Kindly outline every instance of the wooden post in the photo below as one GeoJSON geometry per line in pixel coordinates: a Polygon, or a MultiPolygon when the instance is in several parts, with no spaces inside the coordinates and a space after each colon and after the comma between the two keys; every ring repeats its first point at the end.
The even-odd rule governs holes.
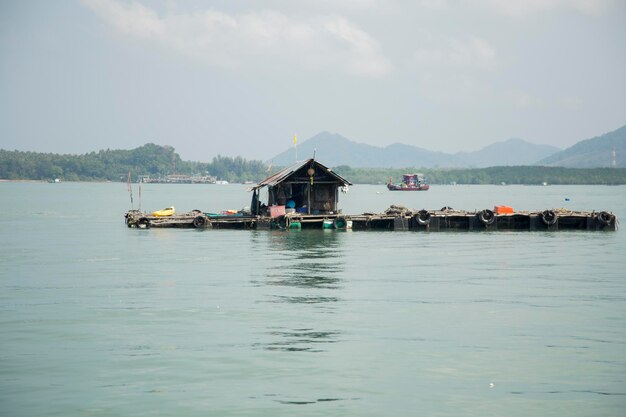
{"type": "Polygon", "coordinates": [[[405,231],[408,230],[408,220],[403,216],[402,215],[394,217],[393,222],[393,230],[401,231],[405,231]]]}

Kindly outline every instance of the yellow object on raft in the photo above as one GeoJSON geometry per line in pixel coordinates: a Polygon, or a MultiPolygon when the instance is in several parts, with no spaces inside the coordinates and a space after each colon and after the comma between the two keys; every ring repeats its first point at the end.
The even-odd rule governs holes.
{"type": "Polygon", "coordinates": [[[156,217],[166,217],[171,216],[175,214],[175,209],[172,205],[172,207],[165,208],[154,212],[151,214],[156,217]]]}

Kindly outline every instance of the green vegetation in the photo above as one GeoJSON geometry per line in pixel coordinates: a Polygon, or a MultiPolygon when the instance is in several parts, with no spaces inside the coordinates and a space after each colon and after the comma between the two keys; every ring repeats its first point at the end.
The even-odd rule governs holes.
{"type": "Polygon", "coordinates": [[[557,167],[531,166],[509,166],[474,169],[420,169],[414,168],[392,169],[381,169],[353,168],[346,166],[337,166],[332,170],[353,183],[372,184],[388,183],[391,177],[394,183],[400,182],[403,174],[408,173],[420,172],[424,174],[428,183],[433,184],[499,184],[503,183],[512,184],[541,185],[544,181],[550,184],[626,185],[626,169],[622,168],[613,169],[608,168],[581,169],[557,167]]]}
{"type": "Polygon", "coordinates": [[[193,162],[187,162],[187,173],[191,174],[196,173],[206,173],[215,176],[219,179],[223,179],[232,182],[237,182],[242,183],[246,181],[250,181],[259,182],[269,175],[267,166],[262,161],[256,160],[249,161],[239,156],[233,158],[220,156],[214,157],[211,163],[193,162]]]}
{"type": "Polygon", "coordinates": [[[260,161],[247,161],[240,157],[233,158],[218,156],[209,163],[183,161],[172,147],[148,144],[132,150],[103,150],[82,155],[61,155],[57,154],[0,150],[0,178],[12,180],[44,180],[59,178],[65,181],[126,181],[130,170],[134,182],[141,174],[156,178],[170,174],[203,175],[208,174],[230,182],[260,181],[267,175],[266,166],[260,161]]]}
{"type": "MultiPolygon", "coordinates": [[[[210,175],[230,182],[259,181],[269,175],[267,166],[262,161],[248,161],[240,157],[236,158],[217,156],[210,163],[183,161],[172,147],[148,144],[132,150],[104,150],[81,155],[70,155],[0,150],[0,178],[12,180],[46,180],[57,178],[67,181],[126,181],[130,170],[134,182],[141,174],[155,178],[173,174],[196,175],[210,175]]],[[[354,168],[343,165],[332,170],[353,183],[368,184],[387,183],[391,177],[394,182],[400,182],[403,173],[421,172],[425,174],[427,181],[432,184],[519,184],[538,185],[544,182],[551,184],[568,184],[611,185],[626,184],[626,168],[606,168],[582,169],[536,166],[508,166],[477,169],[428,169],[406,168],[402,169],[354,168]]]]}

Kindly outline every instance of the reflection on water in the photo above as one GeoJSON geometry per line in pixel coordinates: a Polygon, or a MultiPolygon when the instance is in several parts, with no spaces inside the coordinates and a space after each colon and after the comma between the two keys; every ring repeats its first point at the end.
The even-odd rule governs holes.
{"type": "Polygon", "coordinates": [[[268,285],[289,286],[305,288],[336,288],[340,280],[334,275],[338,272],[336,268],[330,268],[321,264],[313,263],[300,263],[292,265],[277,273],[272,272],[267,274],[268,280],[266,284],[268,285]]]}
{"type": "Polygon", "coordinates": [[[259,302],[275,304],[288,316],[281,315],[279,326],[276,322],[268,323],[266,333],[271,337],[268,342],[261,344],[263,348],[271,351],[308,352],[322,352],[321,344],[338,342],[341,331],[319,327],[328,321],[315,316],[321,314],[334,314],[337,304],[341,299],[337,293],[342,287],[342,278],[344,267],[342,260],[344,253],[341,243],[342,233],[328,230],[302,230],[277,232],[269,234],[270,258],[271,262],[263,262],[265,268],[257,277],[253,284],[271,289],[259,302]]]}
{"type": "Polygon", "coordinates": [[[336,302],[340,299],[336,297],[309,296],[287,296],[275,295],[275,302],[280,303],[284,302],[293,303],[299,303],[308,304],[321,303],[336,302]]]}
{"type": "Polygon", "coordinates": [[[289,252],[292,257],[300,259],[326,259],[335,256],[341,256],[341,239],[344,235],[343,231],[327,230],[294,230],[290,231],[277,231],[269,234],[270,243],[272,247],[284,253],[289,252]]]}
{"type": "Polygon", "coordinates": [[[334,343],[338,342],[339,331],[320,331],[310,328],[298,328],[294,329],[282,328],[276,328],[268,327],[268,333],[276,339],[276,340],[263,346],[266,350],[273,350],[297,352],[297,351],[320,352],[324,350],[318,345],[326,343],[334,343]]]}
{"type": "Polygon", "coordinates": [[[340,401],[343,399],[339,398],[321,398],[314,401],[281,401],[283,400],[277,401],[282,404],[293,405],[302,405],[313,404],[323,402],[340,401]]]}
{"type": "MultiPolygon", "coordinates": [[[[273,255],[275,255],[267,265],[261,282],[255,284],[294,287],[305,289],[335,289],[340,288],[340,276],[344,271],[342,260],[344,253],[339,241],[340,232],[330,231],[304,231],[279,232],[270,234],[270,247],[273,255]]],[[[276,295],[287,302],[315,302],[310,296],[296,296],[292,299],[283,295],[276,295]]],[[[321,297],[320,300],[324,300],[329,297],[321,297]]],[[[335,299],[326,301],[337,301],[335,299]]]]}

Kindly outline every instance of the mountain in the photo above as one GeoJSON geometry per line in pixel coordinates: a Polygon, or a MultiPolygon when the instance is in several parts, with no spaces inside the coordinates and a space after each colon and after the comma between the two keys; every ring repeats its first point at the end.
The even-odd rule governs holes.
{"type": "MultiPolygon", "coordinates": [[[[459,166],[459,162],[455,156],[439,152],[433,152],[420,148],[398,143],[383,148],[355,142],[340,135],[327,132],[322,132],[299,144],[297,150],[299,160],[315,156],[329,166],[347,165],[353,167],[410,167],[459,166]]],[[[293,147],[270,159],[269,163],[280,166],[290,165],[296,161],[296,151],[293,147]]]]}
{"type": "Polygon", "coordinates": [[[626,168],[626,125],[616,130],[590,139],[581,141],[570,147],[545,158],[539,161],[539,165],[579,168],[590,168],[611,167],[613,159],[613,151],[615,151],[615,166],[619,168],[626,168]]]}
{"type": "Polygon", "coordinates": [[[475,152],[461,152],[454,155],[465,161],[468,166],[475,167],[505,166],[534,165],[540,160],[546,157],[560,151],[560,149],[549,145],[543,145],[533,144],[518,138],[512,138],[505,141],[495,143],[475,152]]]}
{"type": "MultiPolygon", "coordinates": [[[[410,167],[433,168],[439,167],[447,168],[479,167],[513,165],[529,165],[560,150],[546,145],[537,145],[518,139],[510,139],[506,141],[493,144],[475,152],[461,152],[454,154],[430,151],[422,148],[399,143],[395,143],[386,147],[380,147],[354,142],[340,135],[327,132],[322,132],[305,141],[297,147],[298,159],[302,159],[312,157],[315,150],[315,156],[329,166],[347,165],[353,167],[368,167],[397,168],[410,167]]],[[[294,148],[290,148],[271,159],[268,163],[280,166],[287,166],[296,161],[296,152],[294,148]]]]}

